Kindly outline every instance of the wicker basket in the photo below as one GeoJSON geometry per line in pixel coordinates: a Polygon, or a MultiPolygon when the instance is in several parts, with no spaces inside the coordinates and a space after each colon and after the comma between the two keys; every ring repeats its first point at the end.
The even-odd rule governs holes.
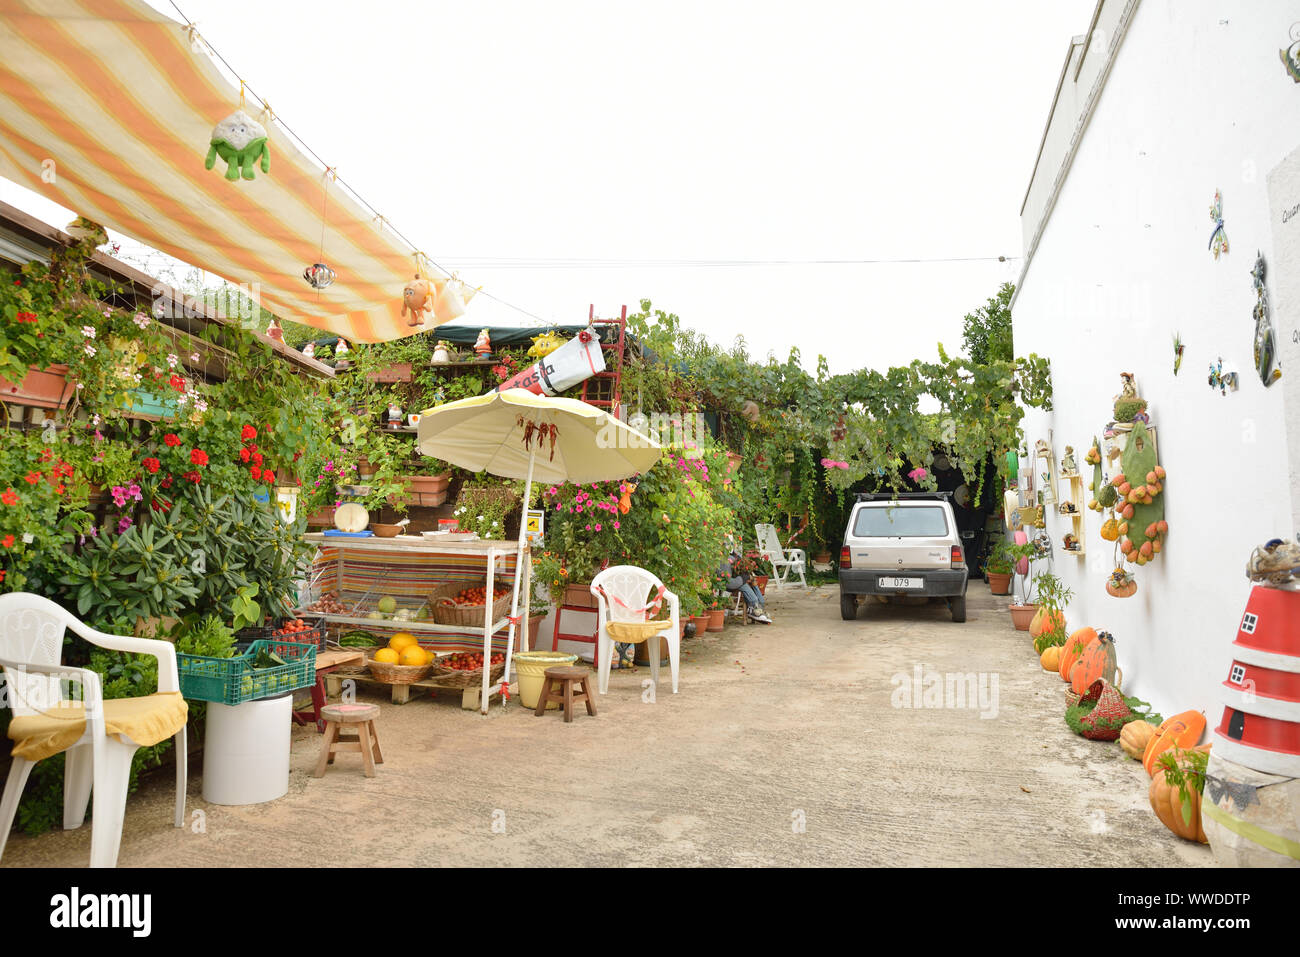
{"type": "MultiPolygon", "coordinates": [[[[428,603],[433,620],[439,624],[445,625],[466,626],[479,629],[483,628],[484,612],[483,606],[455,607],[440,604],[441,599],[454,597],[466,588],[478,585],[487,585],[485,581],[477,582],[449,582],[435,588],[430,594],[428,603]]],[[[511,594],[507,593],[493,601],[491,616],[493,623],[506,616],[511,602],[511,594]]]]}
{"type": "MultiPolygon", "coordinates": [[[[482,668],[471,670],[458,670],[435,665],[432,681],[437,687],[462,689],[476,685],[482,685],[482,668]]],[[[504,674],[505,668],[505,662],[500,662],[492,667],[489,673],[489,687],[498,684],[504,674]]]]}
{"type": "Polygon", "coordinates": [[[428,676],[435,669],[433,663],[422,666],[412,666],[379,662],[374,660],[374,655],[381,647],[366,649],[366,665],[374,679],[382,683],[393,685],[411,684],[428,676]]]}
{"type": "MultiPolygon", "coordinates": [[[[1074,707],[1080,704],[1082,696],[1074,692],[1070,684],[1066,684],[1064,691],[1065,696],[1067,700],[1067,707],[1074,707]]],[[[1114,683],[1114,688],[1122,693],[1122,685],[1123,673],[1122,668],[1116,668],[1116,679],[1114,683]]]]}

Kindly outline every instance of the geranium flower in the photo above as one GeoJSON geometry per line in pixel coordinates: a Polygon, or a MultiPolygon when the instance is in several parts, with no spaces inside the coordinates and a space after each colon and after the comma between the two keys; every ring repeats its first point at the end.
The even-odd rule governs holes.
{"type": "Polygon", "coordinates": [[[199,484],[201,480],[200,472],[193,470],[184,473],[182,477],[189,480],[195,484],[199,484]]]}
{"type": "Polygon", "coordinates": [[[180,375],[172,374],[168,380],[169,385],[175,390],[179,392],[185,392],[185,381],[180,375]]]}
{"type": "Polygon", "coordinates": [[[190,357],[191,361],[196,362],[202,361],[201,360],[200,354],[196,352],[192,352],[190,357]]]}
{"type": "Polygon", "coordinates": [[[151,321],[149,316],[138,311],[133,318],[133,322],[142,330],[147,328],[151,321]]]}
{"type": "Polygon", "coordinates": [[[128,516],[122,516],[118,523],[117,530],[119,534],[123,533],[133,525],[133,520],[128,516]]]}
{"type": "Polygon", "coordinates": [[[12,534],[8,534],[0,541],[0,545],[7,549],[12,548],[15,542],[14,536],[12,534]]]}
{"type": "Polygon", "coordinates": [[[175,368],[179,361],[179,357],[174,354],[167,354],[166,361],[169,368],[175,368]]]}
{"type": "Polygon", "coordinates": [[[30,484],[36,484],[41,478],[41,473],[33,471],[31,471],[25,476],[25,480],[30,484]]]}
{"type": "Polygon", "coordinates": [[[263,464],[263,456],[260,452],[256,452],[251,455],[253,463],[259,466],[263,464]]]}
{"type": "Polygon", "coordinates": [[[95,357],[97,349],[88,342],[84,343],[84,350],[87,355],[91,357],[95,357]]]}
{"type": "MultiPolygon", "coordinates": [[[[250,455],[247,448],[240,449],[240,458],[243,463],[248,463],[250,459],[250,455]]],[[[324,471],[332,471],[333,469],[332,464],[327,464],[324,471]]]]}
{"type": "Polygon", "coordinates": [[[20,323],[37,323],[37,317],[34,312],[20,312],[15,315],[15,320],[20,323]]]}
{"type": "Polygon", "coordinates": [[[160,484],[162,488],[171,488],[174,480],[172,475],[168,474],[161,482],[160,484]]]}
{"type": "Polygon", "coordinates": [[[246,442],[256,437],[257,431],[255,427],[246,423],[241,430],[241,440],[246,442]]]}
{"type": "Polygon", "coordinates": [[[180,445],[181,443],[180,437],[173,433],[169,433],[164,436],[164,443],[170,447],[175,447],[180,445]]]}
{"type": "Polygon", "coordinates": [[[82,327],[81,332],[84,338],[94,339],[96,336],[96,329],[92,326],[88,325],[82,327]]]}
{"type": "Polygon", "coordinates": [[[918,467],[909,472],[908,475],[913,481],[919,481],[925,478],[928,474],[928,470],[922,467],[918,467]]]}
{"type": "Polygon", "coordinates": [[[263,479],[269,484],[274,482],[276,477],[274,471],[268,469],[263,472],[263,479]]]}
{"type": "Polygon", "coordinates": [[[191,464],[202,466],[208,464],[209,459],[207,453],[200,449],[196,448],[191,450],[190,457],[191,464]]]}
{"type": "Polygon", "coordinates": [[[255,480],[261,480],[261,468],[256,465],[250,466],[250,475],[255,480]]]}
{"type": "Polygon", "coordinates": [[[143,466],[152,474],[158,473],[161,463],[157,458],[147,457],[142,462],[143,466]]]}

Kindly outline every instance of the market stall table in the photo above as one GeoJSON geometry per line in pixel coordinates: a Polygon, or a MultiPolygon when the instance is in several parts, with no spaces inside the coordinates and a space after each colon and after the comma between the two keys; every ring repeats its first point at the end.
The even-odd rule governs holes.
{"type": "Polygon", "coordinates": [[[358,665],[364,663],[364,653],[357,649],[331,649],[317,653],[315,665],[316,680],[311,690],[312,706],[310,710],[295,710],[292,715],[296,724],[305,726],[311,721],[315,721],[318,732],[324,733],[325,723],[320,710],[326,705],[325,676],[334,672],[345,666],[358,665]]]}

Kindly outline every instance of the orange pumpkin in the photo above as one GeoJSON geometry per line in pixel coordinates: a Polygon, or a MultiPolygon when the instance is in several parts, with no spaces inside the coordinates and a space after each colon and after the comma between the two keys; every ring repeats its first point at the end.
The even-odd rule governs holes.
{"type": "Polygon", "coordinates": [[[1096,680],[1104,678],[1108,682],[1114,685],[1117,665],[1114,643],[1108,632],[1100,632],[1087,646],[1076,662],[1070,674],[1072,692],[1083,695],[1096,680]]]}
{"type": "Polygon", "coordinates": [[[1052,612],[1041,606],[1031,622],[1029,631],[1032,638],[1037,638],[1046,632],[1052,631],[1054,624],[1059,624],[1060,628],[1064,631],[1065,621],[1063,613],[1059,611],[1052,612]]]}
{"type": "Polygon", "coordinates": [[[1186,711],[1167,719],[1159,725],[1154,736],[1149,740],[1143,753],[1143,765],[1148,774],[1156,776],[1158,757],[1168,748],[1188,749],[1199,739],[1206,726],[1206,717],[1199,711],[1186,711]]]}
{"type": "MultiPolygon", "coordinates": [[[[1157,768],[1157,772],[1152,779],[1149,788],[1149,801],[1153,810],[1162,823],[1179,837],[1204,844],[1209,842],[1202,827],[1201,811],[1201,793],[1192,788],[1188,788],[1190,808],[1190,821],[1184,819],[1180,793],[1178,788],[1169,786],[1162,768],[1157,768]]],[[[1207,744],[1194,750],[1209,752],[1211,746],[1207,744]]],[[[1182,751],[1175,751],[1177,758],[1182,765],[1182,751]]]]}
{"type": "Polygon", "coordinates": [[[1058,674],[1065,681],[1070,681],[1070,671],[1087,646],[1098,634],[1090,627],[1084,627],[1071,634],[1062,649],[1060,657],[1058,674]]]}

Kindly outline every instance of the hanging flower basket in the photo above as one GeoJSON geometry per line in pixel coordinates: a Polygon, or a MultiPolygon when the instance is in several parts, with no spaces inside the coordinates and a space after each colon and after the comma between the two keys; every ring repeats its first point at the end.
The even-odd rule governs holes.
{"type": "Polygon", "coordinates": [[[0,376],[0,400],[18,404],[43,408],[62,408],[67,405],[76,389],[75,383],[67,379],[68,365],[54,364],[43,370],[31,367],[21,382],[15,384],[0,376]]]}

